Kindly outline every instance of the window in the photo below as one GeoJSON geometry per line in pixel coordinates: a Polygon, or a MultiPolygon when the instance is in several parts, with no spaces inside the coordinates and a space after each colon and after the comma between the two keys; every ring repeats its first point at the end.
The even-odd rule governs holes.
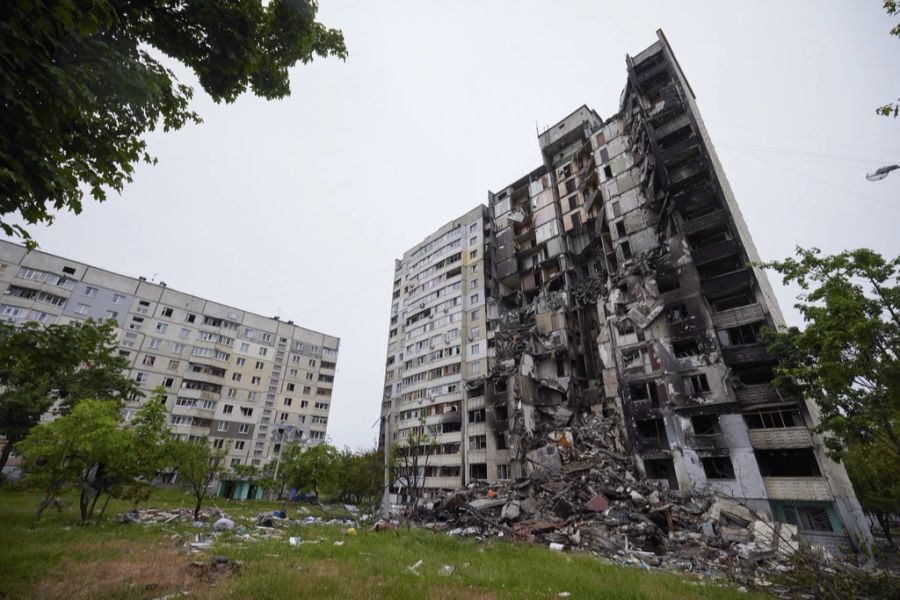
{"type": "Polygon", "coordinates": [[[197,315],[188,313],[186,316],[186,321],[190,323],[194,323],[196,319],[196,316],[197,315]]]}
{"type": "Polygon", "coordinates": [[[287,386],[287,391],[293,392],[294,390],[295,392],[295,384],[293,383],[288,383],[287,386]]]}
{"type": "Polygon", "coordinates": [[[251,401],[256,401],[258,396],[258,392],[254,391],[250,391],[248,395],[248,400],[251,401]]]}
{"type": "Polygon", "coordinates": [[[243,450],[245,446],[245,442],[243,441],[236,441],[234,444],[234,449],[237,450],[243,450]]]}
{"type": "Polygon", "coordinates": [[[237,397],[237,390],[233,388],[229,388],[227,392],[227,397],[232,399],[237,397]]]}
{"type": "Polygon", "coordinates": [[[137,374],[135,379],[137,383],[142,384],[146,384],[149,380],[149,375],[150,374],[142,372],[137,373],[137,374]]]}
{"type": "Polygon", "coordinates": [[[164,307],[161,312],[162,316],[167,317],[172,317],[173,313],[173,309],[169,307],[164,307]]]}
{"type": "Polygon", "coordinates": [[[261,379],[261,378],[257,376],[253,376],[255,377],[252,377],[251,382],[253,385],[257,385],[260,383],[261,379]]]}
{"type": "Polygon", "coordinates": [[[168,364],[168,369],[171,370],[175,370],[179,367],[180,361],[176,360],[170,360],[168,364]]]}
{"type": "Polygon", "coordinates": [[[152,349],[159,349],[161,346],[162,340],[158,338],[150,338],[148,343],[148,347],[152,349]]]}
{"type": "Polygon", "coordinates": [[[250,425],[245,423],[244,424],[240,424],[238,433],[243,434],[245,434],[249,433],[250,429],[250,425]]]}
{"type": "Polygon", "coordinates": [[[317,402],[314,404],[314,408],[318,410],[328,410],[329,406],[329,404],[327,403],[321,402],[317,402]]]}
{"type": "Polygon", "coordinates": [[[812,448],[803,448],[801,449],[787,449],[765,450],[758,449],[754,451],[759,467],[762,477],[820,477],[821,473],[812,448]]]}
{"type": "Polygon", "coordinates": [[[474,236],[470,238],[469,244],[470,246],[474,246],[477,245],[478,240],[477,236],[474,236]]]}
{"type": "Polygon", "coordinates": [[[471,362],[473,363],[469,363],[469,369],[471,373],[479,373],[480,371],[481,363],[479,362],[471,362]]]}
{"type": "Polygon", "coordinates": [[[255,369],[260,370],[262,370],[264,367],[264,363],[261,361],[256,361],[255,365],[255,369]]]}
{"type": "Polygon", "coordinates": [[[143,360],[142,363],[146,366],[152,366],[155,364],[156,356],[146,355],[143,360]]]}
{"type": "Polygon", "coordinates": [[[479,318],[479,310],[475,309],[477,310],[472,310],[470,313],[470,321],[477,321],[479,318]]]}
{"type": "Polygon", "coordinates": [[[289,375],[292,377],[297,377],[299,373],[298,369],[292,368],[289,371],[289,375]]]}
{"type": "Polygon", "coordinates": [[[302,394],[310,394],[311,392],[311,387],[309,386],[305,386],[304,385],[302,394]]]}
{"type": "Polygon", "coordinates": [[[472,294],[470,297],[470,303],[474,304],[479,302],[479,294],[475,293],[477,294],[472,294]]]}
{"type": "Polygon", "coordinates": [[[480,345],[477,343],[470,345],[469,352],[470,355],[476,355],[480,354],[480,345]]]}
{"type": "Polygon", "coordinates": [[[239,366],[244,366],[246,363],[246,359],[241,357],[238,357],[236,360],[236,365],[239,366]]]}
{"type": "Polygon", "coordinates": [[[744,419],[749,429],[785,428],[794,427],[801,427],[805,425],[800,411],[796,409],[776,409],[772,410],[760,410],[752,412],[744,413],[744,419]]]}
{"type": "Polygon", "coordinates": [[[224,447],[224,440],[222,439],[214,439],[213,442],[213,447],[217,449],[220,449],[224,447]]]}
{"type": "Polygon", "coordinates": [[[117,304],[121,304],[125,299],[125,295],[119,294],[114,293],[113,296],[113,303],[117,304]]]}
{"type": "Polygon", "coordinates": [[[75,312],[78,314],[83,315],[87,315],[89,311],[90,307],[89,305],[79,303],[77,308],[75,312]]]}
{"type": "Polygon", "coordinates": [[[174,382],[174,378],[170,377],[164,378],[163,385],[165,387],[171,388],[173,386],[174,382]]]}
{"type": "Polygon", "coordinates": [[[797,502],[774,502],[775,520],[789,523],[796,526],[802,531],[835,531],[830,517],[831,505],[827,503],[797,502]]]}
{"type": "Polygon", "coordinates": [[[311,367],[315,367],[316,365],[316,360],[314,359],[309,359],[308,361],[308,365],[311,367]]]}
{"type": "Polygon", "coordinates": [[[118,317],[118,311],[108,310],[106,312],[106,317],[110,319],[117,319],[118,317]]]}
{"type": "Polygon", "coordinates": [[[649,400],[654,406],[658,405],[658,389],[656,384],[653,380],[648,382],[632,383],[628,386],[631,401],[644,401],[649,400]]]}
{"type": "Polygon", "coordinates": [[[229,422],[220,421],[218,425],[218,428],[217,428],[219,432],[226,432],[229,430],[230,424],[229,422]]]}
{"type": "Polygon", "coordinates": [[[486,435],[476,435],[474,436],[469,436],[469,444],[468,448],[471,450],[486,449],[486,435]]]}
{"type": "Polygon", "coordinates": [[[161,332],[159,333],[164,333],[167,331],[168,325],[164,323],[160,322],[156,324],[156,331],[161,332]]]}
{"type": "Polygon", "coordinates": [[[510,465],[506,464],[497,465],[497,478],[501,480],[505,480],[510,479],[510,465]]]}
{"type": "Polygon", "coordinates": [[[91,298],[97,297],[96,296],[98,290],[97,288],[89,286],[85,288],[84,295],[91,298]]]}
{"type": "Polygon", "coordinates": [[[283,401],[284,406],[291,406],[292,404],[292,398],[286,397],[283,401]]]}
{"type": "Polygon", "coordinates": [[[704,373],[683,377],[682,378],[683,387],[685,395],[690,396],[699,395],[710,391],[710,389],[706,375],[704,373]]]}
{"type": "Polygon", "coordinates": [[[470,268],[470,273],[475,274],[473,273],[477,273],[477,269],[478,265],[471,265],[470,268]]]}
{"type": "Polygon", "coordinates": [[[173,353],[180,354],[182,353],[185,347],[185,345],[180,343],[177,343],[173,344],[173,350],[172,348],[173,353]]]}
{"type": "Polygon", "coordinates": [[[469,252],[469,255],[470,259],[476,259],[478,254],[477,248],[469,252]]]}
{"type": "Polygon", "coordinates": [[[225,404],[223,407],[223,414],[229,414],[233,413],[233,410],[234,406],[229,404],[225,404]]]}
{"type": "Polygon", "coordinates": [[[717,456],[715,457],[702,457],[702,463],[704,471],[708,479],[735,479],[735,474],[732,462],[729,456],[717,456]]]}
{"type": "Polygon", "coordinates": [[[242,415],[246,417],[252,416],[253,412],[253,408],[247,407],[241,407],[240,410],[242,415]]]}
{"type": "Polygon", "coordinates": [[[468,411],[468,423],[479,423],[485,421],[486,411],[482,408],[483,409],[472,410],[468,411]]]}
{"type": "Polygon", "coordinates": [[[621,243],[620,247],[623,260],[624,259],[631,258],[632,254],[630,243],[627,241],[621,243]]]}
{"type": "Polygon", "coordinates": [[[305,378],[308,380],[313,380],[314,377],[313,373],[309,373],[309,372],[305,374],[305,378]]]}
{"type": "Polygon", "coordinates": [[[242,376],[241,375],[240,373],[233,373],[232,378],[232,380],[238,382],[240,381],[242,376]]]}
{"type": "Polygon", "coordinates": [[[307,400],[302,400],[301,403],[300,407],[302,408],[306,408],[308,405],[309,404],[307,400]]]}
{"type": "Polygon", "coordinates": [[[721,431],[718,415],[713,414],[711,415],[697,415],[690,417],[693,430],[695,436],[703,436],[716,435],[722,432],[721,431]]]}
{"type": "Polygon", "coordinates": [[[470,338],[476,338],[480,336],[480,328],[481,327],[477,326],[476,327],[472,327],[470,330],[470,338]]]}
{"type": "Polygon", "coordinates": [[[266,356],[267,354],[267,348],[261,347],[259,350],[259,355],[262,356],[266,356]]]}
{"type": "Polygon", "coordinates": [[[250,347],[249,343],[243,342],[242,342],[240,347],[240,351],[243,352],[248,352],[250,347]]]}

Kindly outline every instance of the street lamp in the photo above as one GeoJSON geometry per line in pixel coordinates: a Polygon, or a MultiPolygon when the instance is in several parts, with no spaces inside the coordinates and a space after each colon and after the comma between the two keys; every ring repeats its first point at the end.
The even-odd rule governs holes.
{"type": "Polygon", "coordinates": [[[895,165],[884,166],[879,168],[875,171],[866,175],[867,181],[879,181],[887,177],[890,172],[897,169],[900,169],[900,165],[894,164],[895,165]]]}

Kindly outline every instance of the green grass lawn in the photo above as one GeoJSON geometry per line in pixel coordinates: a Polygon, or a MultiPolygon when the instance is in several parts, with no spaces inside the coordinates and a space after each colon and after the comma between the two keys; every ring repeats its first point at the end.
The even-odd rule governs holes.
{"type": "MultiPolygon", "coordinates": [[[[356,535],[347,535],[341,526],[294,526],[284,530],[284,537],[253,542],[240,539],[240,532],[222,534],[210,550],[193,554],[188,545],[201,530],[186,522],[163,525],[122,525],[111,520],[128,505],[112,501],[103,524],[79,526],[76,501],[72,510],[59,513],[51,509],[39,525],[32,526],[37,494],[1,489],[0,496],[0,598],[156,598],[188,590],[191,598],[413,598],[556,598],[565,591],[573,598],[750,598],[754,596],[702,580],[614,565],[589,555],[552,552],[545,548],[494,540],[482,543],[414,529],[375,533],[363,524],[356,535]],[[191,566],[192,561],[209,562],[214,555],[242,562],[238,573],[211,574],[191,566]],[[296,536],[309,543],[291,546],[287,537],[296,536]],[[440,573],[445,564],[455,568],[450,576],[440,573]],[[407,568],[421,560],[417,575],[407,568]]],[[[244,527],[244,534],[259,535],[251,520],[260,512],[275,507],[275,503],[224,501],[216,497],[211,501],[244,527]]],[[[190,497],[162,489],[141,506],[159,508],[191,506],[190,497]]],[[[345,517],[341,508],[326,516],[345,517]]],[[[290,509],[291,519],[304,516],[290,509]]]]}

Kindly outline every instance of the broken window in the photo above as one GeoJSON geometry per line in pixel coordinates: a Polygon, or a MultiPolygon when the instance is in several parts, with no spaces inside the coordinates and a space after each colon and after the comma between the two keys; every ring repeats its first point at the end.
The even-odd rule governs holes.
{"type": "Polygon", "coordinates": [[[675,271],[669,271],[659,270],[656,275],[657,286],[660,293],[665,293],[679,288],[680,286],[678,275],[675,271]]]}
{"type": "Polygon", "coordinates": [[[773,511],[776,520],[789,523],[796,526],[802,531],[835,531],[830,515],[831,509],[831,503],[806,503],[781,501],[773,503],[773,511]]]}
{"type": "Polygon", "coordinates": [[[674,461],[670,458],[665,458],[661,459],[644,459],[644,467],[647,478],[657,480],[667,480],[671,488],[677,488],[677,478],[674,467],[674,461]]]}
{"type": "Polygon", "coordinates": [[[641,349],[633,349],[635,350],[622,351],[623,367],[627,369],[636,367],[643,366],[643,355],[641,349]]]}
{"type": "Polygon", "coordinates": [[[627,236],[627,232],[625,226],[624,221],[620,221],[616,223],[616,227],[617,237],[621,238],[627,236]]]}
{"type": "Polygon", "coordinates": [[[664,422],[662,418],[648,419],[635,421],[635,426],[638,436],[645,440],[659,442],[665,442],[667,439],[664,422]]]}
{"type": "Polygon", "coordinates": [[[682,377],[684,392],[687,396],[693,396],[702,394],[710,391],[710,389],[706,375],[703,373],[682,377]]]}
{"type": "Polygon", "coordinates": [[[753,385],[769,383],[773,380],[774,374],[771,367],[766,366],[756,367],[738,369],[734,369],[733,373],[737,381],[738,385],[753,385]]]}
{"type": "Polygon", "coordinates": [[[479,423],[485,421],[485,409],[481,409],[468,411],[468,423],[479,423]]]}
{"type": "Polygon", "coordinates": [[[797,449],[755,450],[755,452],[761,475],[765,477],[820,477],[821,473],[812,448],[797,449]]]}
{"type": "Polygon", "coordinates": [[[623,259],[629,259],[632,255],[630,244],[627,240],[620,245],[623,259]]]}
{"type": "Polygon", "coordinates": [[[721,433],[718,415],[696,415],[691,418],[691,422],[694,433],[694,435],[715,435],[721,433]]]}
{"type": "Polygon", "coordinates": [[[735,345],[753,344],[761,341],[760,334],[760,330],[764,322],[758,322],[722,330],[717,332],[720,341],[724,346],[735,345]]]}
{"type": "Polygon", "coordinates": [[[707,479],[735,479],[735,474],[732,462],[730,456],[717,456],[713,457],[702,457],[702,463],[707,479]]]}
{"type": "Polygon", "coordinates": [[[497,479],[502,480],[510,479],[510,465],[506,464],[497,464],[497,479]]]}
{"type": "Polygon", "coordinates": [[[698,273],[701,279],[709,279],[738,271],[744,268],[742,261],[737,257],[733,256],[698,267],[698,273]]]}
{"type": "Polygon", "coordinates": [[[607,179],[611,179],[613,176],[612,172],[611,167],[610,165],[606,165],[603,167],[604,175],[605,175],[607,179]]]}
{"type": "Polygon", "coordinates": [[[712,306],[714,311],[718,312],[749,305],[755,303],[755,299],[751,292],[747,291],[718,299],[712,301],[712,306]]]}
{"type": "Polygon", "coordinates": [[[681,323],[687,321],[690,317],[687,308],[685,304],[678,304],[667,309],[667,321],[672,324],[681,323]]]}
{"type": "Polygon", "coordinates": [[[654,406],[658,404],[658,394],[655,382],[651,381],[649,382],[633,383],[629,385],[629,389],[631,400],[636,401],[649,400],[654,406]]]}
{"type": "Polygon", "coordinates": [[[743,414],[744,419],[749,429],[761,429],[778,428],[801,427],[805,425],[801,414],[798,409],[773,409],[771,410],[760,410],[743,414]]]}
{"type": "Polygon", "coordinates": [[[682,340],[673,341],[672,345],[674,354],[678,358],[684,358],[699,355],[701,352],[699,342],[697,338],[691,338],[682,340]]]}
{"type": "Polygon", "coordinates": [[[470,479],[487,479],[487,467],[486,463],[473,463],[469,465],[469,473],[470,479]]]}
{"type": "Polygon", "coordinates": [[[500,433],[495,436],[496,448],[498,450],[508,449],[508,445],[506,439],[506,433],[500,433]]]}

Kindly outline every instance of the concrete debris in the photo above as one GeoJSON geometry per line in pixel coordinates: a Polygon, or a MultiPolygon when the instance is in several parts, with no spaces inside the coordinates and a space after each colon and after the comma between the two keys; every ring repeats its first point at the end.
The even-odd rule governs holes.
{"type": "Polygon", "coordinates": [[[446,564],[447,565],[443,565],[439,573],[444,576],[449,576],[453,574],[456,568],[452,565],[446,564]]]}
{"type": "MultiPolygon", "coordinates": [[[[125,524],[141,524],[145,525],[156,524],[166,524],[178,521],[193,521],[193,510],[187,508],[167,509],[142,508],[131,510],[116,516],[115,522],[125,524]]],[[[214,522],[222,518],[227,518],[220,510],[212,508],[207,508],[200,511],[199,524],[214,522]]]]}
{"type": "Polygon", "coordinates": [[[519,480],[494,484],[472,483],[465,489],[448,492],[443,499],[436,499],[431,510],[420,510],[418,514],[428,522],[428,527],[455,536],[502,537],[542,544],[554,551],[583,550],[613,558],[624,564],[709,575],[741,572],[751,573],[765,567],[780,568],[779,562],[798,548],[796,527],[768,521],[733,500],[702,492],[688,494],[669,489],[665,481],[644,479],[632,466],[631,458],[619,453],[624,444],[617,418],[590,413],[579,415],[581,425],[555,437],[558,443],[546,444],[529,453],[529,460],[536,470],[519,480]]]}
{"type": "Polygon", "coordinates": [[[216,521],[213,525],[213,529],[216,531],[234,530],[235,526],[235,522],[225,517],[222,517],[216,521]]]}

